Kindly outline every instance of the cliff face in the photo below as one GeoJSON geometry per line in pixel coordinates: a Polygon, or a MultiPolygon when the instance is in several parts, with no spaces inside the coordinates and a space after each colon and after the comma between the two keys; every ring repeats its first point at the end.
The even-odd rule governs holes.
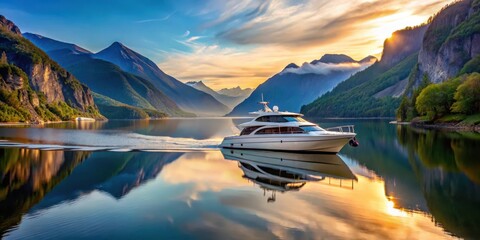
{"type": "Polygon", "coordinates": [[[414,86],[418,85],[425,74],[431,82],[436,83],[442,82],[458,74],[464,65],[471,59],[480,54],[480,28],[478,27],[480,23],[480,1],[464,0],[455,3],[446,7],[434,17],[425,35],[419,57],[418,69],[420,74],[417,74],[414,86]]]}
{"type": "Polygon", "coordinates": [[[21,35],[21,31],[20,30],[15,24],[4,17],[0,15],[0,27],[5,29],[5,30],[13,33],[14,34],[21,35]]]}
{"type": "MultiPolygon", "coordinates": [[[[90,90],[52,60],[43,52],[22,36],[19,29],[10,21],[0,15],[0,54],[2,54],[2,60],[1,64],[3,69],[1,83],[2,93],[0,100],[3,109],[21,107],[15,115],[23,115],[20,121],[66,120],[78,116],[86,116],[98,118],[102,118],[95,105],[90,90]],[[22,111],[30,112],[24,115],[22,111]],[[20,106],[14,106],[16,102],[20,106]],[[57,108],[61,105],[61,110],[57,108]]],[[[8,121],[4,119],[0,121],[8,121]]]]}
{"type": "Polygon", "coordinates": [[[71,106],[84,111],[87,111],[89,106],[94,106],[93,98],[90,89],[78,82],[78,80],[68,72],[62,69],[52,69],[52,66],[48,64],[33,64],[29,66],[25,66],[27,70],[32,88],[36,91],[44,93],[47,100],[47,102],[64,101],[70,103],[71,106]]]}
{"type": "Polygon", "coordinates": [[[408,28],[394,32],[391,37],[385,40],[381,59],[380,64],[384,66],[392,66],[398,63],[403,60],[407,57],[419,51],[421,47],[423,38],[427,29],[428,25],[412,28],[408,28]]]}

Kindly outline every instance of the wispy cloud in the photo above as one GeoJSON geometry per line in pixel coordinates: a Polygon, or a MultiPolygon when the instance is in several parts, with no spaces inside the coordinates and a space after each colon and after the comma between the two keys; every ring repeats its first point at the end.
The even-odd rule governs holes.
{"type": "Polygon", "coordinates": [[[143,23],[156,22],[160,22],[165,21],[169,19],[176,13],[174,12],[172,12],[172,13],[165,16],[161,18],[147,19],[135,21],[135,23],[143,23]]]}
{"type": "Polygon", "coordinates": [[[201,36],[193,36],[189,38],[185,41],[188,43],[194,42],[195,41],[203,37],[201,36]]]}
{"type": "Polygon", "coordinates": [[[417,2],[398,1],[394,0],[343,2],[335,1],[319,1],[311,0],[303,4],[289,5],[287,1],[275,1],[265,5],[251,6],[243,6],[244,10],[213,21],[210,25],[218,27],[217,38],[241,45],[259,44],[266,45],[283,45],[289,47],[302,48],[314,46],[344,39],[350,40],[361,35],[368,38],[378,38],[369,34],[370,29],[385,22],[375,22],[374,20],[390,16],[397,16],[396,21],[397,26],[389,25],[391,29],[384,29],[390,33],[400,28],[412,24],[418,24],[418,19],[408,17],[399,19],[406,12],[414,13],[416,9],[434,6],[439,2],[445,2],[436,0],[417,2]]]}

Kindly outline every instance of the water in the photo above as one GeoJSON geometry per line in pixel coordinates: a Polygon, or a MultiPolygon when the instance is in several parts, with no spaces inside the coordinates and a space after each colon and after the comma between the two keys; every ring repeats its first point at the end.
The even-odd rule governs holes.
{"type": "Polygon", "coordinates": [[[225,239],[407,239],[480,238],[480,232],[480,140],[480,134],[418,130],[405,126],[394,126],[383,120],[319,120],[323,127],[355,123],[360,147],[354,148],[347,146],[338,155],[274,153],[253,151],[221,151],[217,146],[223,137],[238,132],[235,126],[246,119],[212,118],[208,119],[175,119],[148,121],[114,121],[103,123],[65,123],[36,127],[17,126],[0,128],[0,235],[6,239],[138,238],[160,239],[220,238],[225,239]],[[271,175],[260,174],[251,169],[259,169],[271,175]]]}

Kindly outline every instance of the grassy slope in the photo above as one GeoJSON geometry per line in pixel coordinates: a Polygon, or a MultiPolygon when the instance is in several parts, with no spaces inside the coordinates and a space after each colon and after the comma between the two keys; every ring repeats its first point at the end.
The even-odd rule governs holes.
{"type": "Polygon", "coordinates": [[[156,110],[148,109],[144,109],[137,107],[135,107],[122,103],[110,98],[97,93],[93,93],[94,99],[101,113],[106,117],[110,119],[135,119],[158,118],[167,117],[167,114],[156,110]]]}
{"type": "MultiPolygon", "coordinates": [[[[172,101],[156,88],[149,81],[135,75],[123,71],[117,66],[111,63],[101,60],[88,58],[83,61],[75,63],[66,67],[76,76],[94,90],[93,91],[125,104],[145,110],[150,109],[153,115],[154,112],[164,112],[170,115],[179,116],[191,116],[184,112],[175,105],[172,101]]],[[[102,107],[105,111],[106,104],[102,107]]]]}
{"type": "Polygon", "coordinates": [[[395,116],[395,110],[400,103],[400,99],[390,97],[386,97],[378,99],[373,97],[374,94],[408,77],[411,71],[416,64],[418,54],[413,54],[389,69],[388,69],[380,63],[376,63],[363,71],[356,74],[340,84],[331,91],[322,96],[311,103],[302,107],[302,112],[308,116],[331,117],[391,117],[395,116]]]}

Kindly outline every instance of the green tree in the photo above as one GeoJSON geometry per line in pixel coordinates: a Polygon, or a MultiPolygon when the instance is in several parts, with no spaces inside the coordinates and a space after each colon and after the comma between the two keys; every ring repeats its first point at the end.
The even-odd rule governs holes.
{"type": "Polygon", "coordinates": [[[416,100],[415,105],[416,110],[422,115],[426,115],[429,120],[433,120],[449,113],[450,109],[454,102],[454,95],[457,88],[461,83],[464,79],[464,76],[460,77],[451,79],[439,84],[431,84],[421,91],[419,95],[416,100]]]}
{"type": "MultiPolygon", "coordinates": [[[[418,116],[419,115],[415,107],[416,100],[419,95],[425,87],[426,88],[429,84],[430,86],[430,82],[427,75],[423,75],[423,76],[422,80],[417,88],[413,89],[411,98],[410,98],[405,94],[396,113],[397,119],[401,121],[409,121],[418,116]]],[[[410,76],[414,78],[416,76],[410,76]]],[[[413,79],[409,80],[413,82],[413,79]]]]}
{"type": "Polygon", "coordinates": [[[461,70],[459,75],[472,73],[475,72],[480,72],[480,55],[479,55],[474,58],[473,58],[465,64],[461,70]]]}
{"type": "Polygon", "coordinates": [[[465,76],[465,81],[460,85],[458,87],[453,98],[457,101],[451,107],[452,112],[455,112],[468,114],[479,113],[480,111],[480,73],[473,73],[465,76]]]}

